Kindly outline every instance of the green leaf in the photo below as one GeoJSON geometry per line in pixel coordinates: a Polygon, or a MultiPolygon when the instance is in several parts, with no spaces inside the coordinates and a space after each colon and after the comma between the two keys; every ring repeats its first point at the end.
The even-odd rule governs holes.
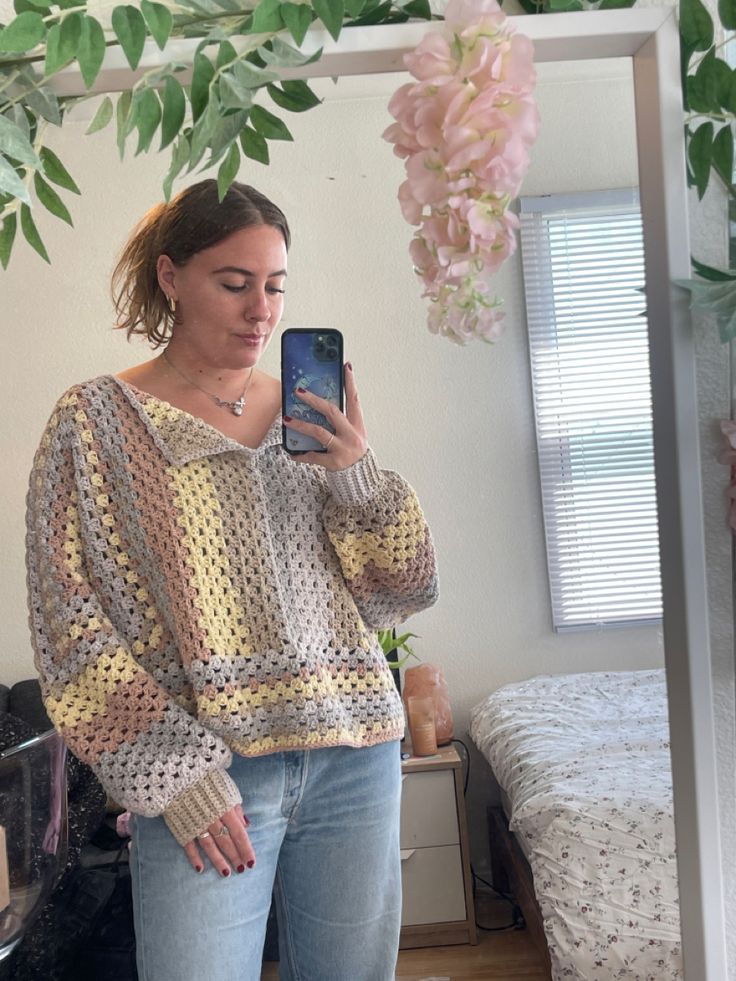
{"type": "Polygon", "coordinates": [[[33,148],[28,138],[20,128],[6,116],[0,115],[0,153],[12,158],[20,162],[35,167],[40,166],[40,160],[33,148]]]}
{"type": "Polygon", "coordinates": [[[91,88],[98,74],[105,56],[106,46],[104,32],[99,22],[89,15],[83,15],[77,57],[83,79],[87,89],[91,88]]]}
{"type": "Polygon", "coordinates": [[[71,225],[74,225],[71,216],[66,206],[56,191],[41,177],[39,173],[34,174],[34,185],[37,196],[39,200],[47,210],[57,217],[71,225]]]}
{"type": "Polygon", "coordinates": [[[81,194],[80,190],[77,185],[60,160],[52,150],[45,146],[40,149],[40,157],[43,167],[43,171],[46,177],[59,186],[71,191],[76,194],[81,194]]]}
{"type": "Polygon", "coordinates": [[[732,273],[727,271],[714,268],[700,262],[691,256],[691,263],[694,271],[703,278],[709,281],[716,282],[720,282],[736,280],[736,273],[732,273]]]}
{"type": "Polygon", "coordinates": [[[61,112],[58,99],[48,86],[41,84],[41,76],[29,67],[19,73],[19,82],[25,86],[25,94],[24,99],[26,104],[36,115],[45,119],[55,125],[61,125],[61,112]]]}
{"type": "Polygon", "coordinates": [[[249,61],[239,60],[233,64],[231,71],[241,84],[247,88],[252,89],[258,88],[270,82],[274,82],[278,80],[279,76],[277,72],[273,70],[264,68],[254,64],[249,61]]]}
{"type": "MultiPolygon", "coordinates": [[[[29,120],[25,110],[20,104],[16,104],[10,109],[10,114],[5,116],[6,119],[10,118],[10,120],[16,124],[27,140],[31,140],[31,130],[29,120]]],[[[37,126],[37,120],[33,116],[34,128],[37,126]]]]}
{"type": "Polygon", "coordinates": [[[42,41],[46,33],[46,26],[40,13],[28,11],[21,14],[0,31],[0,51],[22,53],[30,50],[42,41]]]}
{"type": "Polygon", "coordinates": [[[158,149],[163,149],[171,143],[178,134],[184,121],[186,109],[186,100],[184,91],[177,79],[172,76],[167,76],[164,84],[161,145],[158,149]]]}
{"type": "MultiPolygon", "coordinates": [[[[357,18],[362,12],[366,5],[366,0],[344,0],[345,4],[345,14],[351,18],[357,18]]],[[[412,4],[404,4],[402,9],[406,10],[412,4]]],[[[424,3],[426,0],[413,0],[414,3],[424,3]]]]}
{"type": "Polygon", "coordinates": [[[250,119],[255,130],[267,139],[293,141],[293,137],[285,124],[280,119],[260,105],[254,105],[251,110],[250,115],[250,119]]]}
{"type": "Polygon", "coordinates": [[[140,134],[135,155],[148,150],[162,117],[162,109],[157,93],[152,89],[146,88],[138,95],[137,104],[136,125],[140,134]]]}
{"type": "Polygon", "coordinates": [[[190,172],[200,162],[215,133],[221,118],[217,97],[213,94],[204,111],[193,128],[191,139],[191,148],[188,168],[190,172]]]}
{"type": "Polygon", "coordinates": [[[680,0],[680,33],[683,44],[688,51],[707,51],[713,43],[714,30],[711,16],[701,0],[680,0]]]}
{"type": "MultiPolygon", "coordinates": [[[[699,64],[695,74],[687,76],[687,93],[689,106],[693,111],[702,113],[719,112],[721,107],[720,90],[721,78],[718,66],[718,60],[715,56],[715,49],[711,48],[699,64]]],[[[730,69],[725,65],[728,74],[730,82],[730,69]]]]}
{"type": "Polygon", "coordinates": [[[321,57],[324,49],[320,48],[312,54],[303,53],[288,43],[279,38],[275,37],[265,45],[259,48],[259,54],[265,63],[282,67],[298,67],[318,61],[321,57]]]}
{"type": "Polygon", "coordinates": [[[174,180],[186,165],[190,157],[190,147],[189,142],[186,136],[181,136],[176,143],[172,153],[171,163],[168,171],[163,183],[163,188],[165,200],[169,201],[174,180]]]}
{"type": "Polygon", "coordinates": [[[427,20],[431,20],[432,16],[432,12],[428,0],[411,0],[402,6],[402,10],[413,18],[427,20]]]}
{"type": "Polygon", "coordinates": [[[229,40],[222,40],[219,46],[215,66],[218,70],[234,62],[238,59],[238,54],[229,40]]]}
{"type": "Polygon", "coordinates": [[[144,46],[147,33],[145,20],[139,9],[130,5],[115,7],[112,14],[112,26],[131,68],[135,69],[139,62],[144,46]]]}
{"type": "Polygon", "coordinates": [[[705,122],[691,136],[688,147],[688,157],[699,199],[703,198],[708,184],[713,150],[713,134],[714,128],[712,122],[705,122]]]}
{"type": "Polygon", "coordinates": [[[250,107],[252,103],[253,90],[241,84],[237,78],[230,74],[223,74],[220,79],[219,89],[220,99],[224,108],[229,109],[241,109],[250,107]]]}
{"type": "Polygon", "coordinates": [[[30,203],[30,196],[27,187],[18,174],[13,166],[0,154],[0,193],[7,193],[13,197],[25,202],[30,203]]]}
{"type": "Polygon", "coordinates": [[[217,177],[218,195],[218,200],[222,202],[226,194],[228,189],[237,175],[240,164],[240,154],[238,148],[237,143],[232,143],[226,157],[220,166],[217,177]]]}
{"type": "Polygon", "coordinates": [[[268,166],[269,160],[269,153],[266,141],[263,137],[250,127],[245,126],[241,132],[240,137],[241,145],[246,156],[268,166]]]}
{"type": "Polygon", "coordinates": [[[210,85],[215,73],[215,69],[207,56],[200,52],[195,55],[192,79],[190,89],[190,100],[192,108],[192,117],[195,124],[207,106],[210,98],[210,85]]]}
{"type": "Polygon", "coordinates": [[[118,99],[116,110],[117,143],[121,159],[123,159],[126,139],[129,134],[135,126],[135,115],[136,105],[132,96],[132,92],[129,90],[121,93],[118,99]]]}
{"type": "Polygon", "coordinates": [[[736,30],[736,0],[719,0],[718,5],[719,16],[721,23],[726,30],[736,30]]]}
{"type": "MultiPolygon", "coordinates": [[[[303,41],[307,31],[312,23],[313,15],[311,8],[308,4],[296,4],[288,2],[281,5],[281,15],[285,25],[297,45],[301,45],[303,41]]],[[[361,7],[365,0],[359,0],[361,7]]]]}
{"type": "Polygon", "coordinates": [[[6,217],[3,222],[0,231],[0,263],[3,269],[7,269],[13,244],[15,237],[17,226],[17,215],[13,212],[6,217]]]}
{"type": "Polygon", "coordinates": [[[303,112],[320,104],[321,100],[314,94],[305,81],[301,80],[282,81],[282,88],[270,83],[266,88],[273,101],[282,108],[294,112],[303,112]]]}
{"type": "Polygon", "coordinates": [[[22,204],[20,209],[21,221],[21,228],[26,239],[31,246],[47,263],[50,263],[50,259],[39,234],[32,216],[31,211],[27,204],[22,204]]]}
{"type": "Polygon", "coordinates": [[[712,164],[716,171],[727,186],[731,185],[733,181],[734,149],[734,143],[733,132],[730,125],[725,125],[718,132],[713,142],[712,155],[712,164]]]}
{"type": "Polygon", "coordinates": [[[173,25],[173,16],[170,10],[162,4],[141,0],[140,8],[146,24],[152,36],[161,50],[165,47],[171,33],[173,25]]]}
{"type": "Polygon", "coordinates": [[[628,8],[634,6],[636,0],[602,0],[602,1],[597,9],[609,9],[628,8]]]}
{"type": "Polygon", "coordinates": [[[222,117],[210,141],[211,156],[208,166],[213,166],[227,149],[234,139],[237,139],[243,127],[247,122],[249,117],[249,108],[229,113],[222,117]]]}
{"type": "Polygon", "coordinates": [[[109,96],[105,96],[98,108],[92,121],[86,131],[87,136],[106,127],[112,118],[113,114],[113,105],[109,96]]]}
{"type": "Polygon", "coordinates": [[[337,40],[341,32],[345,11],[344,0],[312,0],[312,5],[315,12],[326,28],[333,39],[337,40]]]}
{"type": "Polygon", "coordinates": [[[257,4],[254,10],[251,24],[249,29],[249,33],[273,33],[281,30],[285,26],[281,13],[281,0],[261,0],[257,4]]]}
{"type": "Polygon", "coordinates": [[[46,41],[46,52],[44,70],[46,76],[53,75],[76,57],[81,36],[82,22],[80,12],[74,12],[65,17],[61,23],[54,24],[49,30],[46,41]]]}
{"type": "Polygon", "coordinates": [[[39,11],[46,12],[51,5],[52,0],[14,0],[13,6],[16,13],[19,14],[26,11],[39,11]]]}

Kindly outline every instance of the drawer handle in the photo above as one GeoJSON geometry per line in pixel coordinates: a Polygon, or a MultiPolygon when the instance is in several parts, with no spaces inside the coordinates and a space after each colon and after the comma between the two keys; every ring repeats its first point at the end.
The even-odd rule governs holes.
{"type": "Polygon", "coordinates": [[[400,852],[400,858],[401,862],[408,861],[412,857],[416,850],[417,849],[401,849],[400,852]]]}

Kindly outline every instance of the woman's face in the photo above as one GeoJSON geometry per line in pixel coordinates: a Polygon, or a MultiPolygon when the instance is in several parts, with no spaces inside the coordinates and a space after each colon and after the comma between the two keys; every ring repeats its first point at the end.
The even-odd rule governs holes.
{"type": "Polygon", "coordinates": [[[189,355],[199,362],[220,369],[240,369],[257,364],[282,316],[287,262],[286,246],[281,231],[271,226],[264,225],[245,228],[234,233],[216,245],[197,253],[184,266],[176,266],[167,255],[159,257],[157,269],[160,283],[165,292],[176,300],[177,306],[172,342],[179,349],[185,346],[189,355]]]}

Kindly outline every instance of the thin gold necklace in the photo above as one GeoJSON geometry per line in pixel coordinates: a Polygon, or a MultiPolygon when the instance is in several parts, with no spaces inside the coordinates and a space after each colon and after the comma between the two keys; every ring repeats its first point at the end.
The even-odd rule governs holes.
{"type": "Polygon", "coordinates": [[[219,398],[218,396],[208,391],[184,374],[170,359],[165,349],[162,354],[162,356],[169,366],[189,384],[202,392],[212,399],[218,407],[228,409],[236,416],[242,416],[245,406],[245,397],[251,382],[254,366],[251,367],[249,375],[242,393],[239,399],[235,401],[230,401],[219,398]]]}

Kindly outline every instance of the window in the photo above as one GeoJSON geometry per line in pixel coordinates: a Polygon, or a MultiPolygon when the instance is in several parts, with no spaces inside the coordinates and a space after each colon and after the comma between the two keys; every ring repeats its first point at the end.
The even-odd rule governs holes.
{"type": "Polygon", "coordinates": [[[645,312],[643,242],[637,192],[628,190],[521,199],[521,240],[541,487],[554,628],[560,630],[655,622],[662,618],[647,331],[645,312]]]}

